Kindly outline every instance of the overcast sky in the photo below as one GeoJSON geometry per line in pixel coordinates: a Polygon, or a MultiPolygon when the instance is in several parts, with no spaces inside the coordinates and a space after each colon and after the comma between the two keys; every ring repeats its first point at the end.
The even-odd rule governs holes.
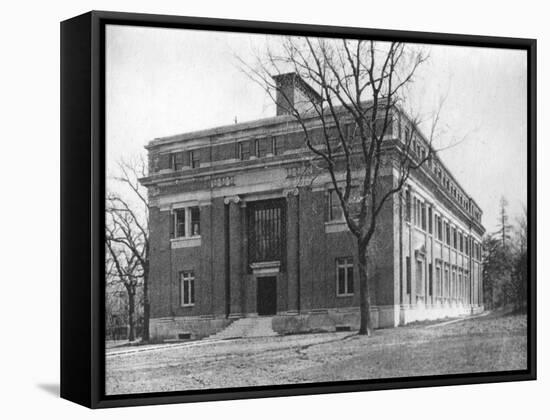
{"type": "MultiPolygon", "coordinates": [[[[249,62],[268,43],[276,42],[276,37],[261,35],[120,26],[111,26],[107,26],[106,47],[107,171],[119,158],[144,153],[143,146],[154,138],[233,123],[235,118],[242,122],[275,115],[275,108],[264,90],[240,71],[236,55],[249,62]]],[[[517,216],[526,202],[527,76],[526,53],[522,51],[495,49],[437,46],[426,46],[431,58],[417,73],[412,96],[417,110],[422,115],[427,115],[435,109],[441,97],[446,97],[440,120],[440,144],[453,146],[441,152],[440,156],[458,181],[483,209],[483,225],[491,232],[495,230],[500,196],[508,198],[511,217],[517,216]]]]}

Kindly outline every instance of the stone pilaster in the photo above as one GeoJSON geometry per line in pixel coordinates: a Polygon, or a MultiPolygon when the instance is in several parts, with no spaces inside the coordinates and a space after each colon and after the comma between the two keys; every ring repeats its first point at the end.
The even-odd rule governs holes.
{"type": "Polygon", "coordinates": [[[242,236],[240,207],[239,203],[241,199],[237,196],[227,197],[223,200],[229,207],[229,216],[228,220],[229,226],[229,250],[230,304],[230,317],[239,317],[242,315],[241,300],[241,284],[243,275],[242,270],[242,236]]]}
{"type": "Polygon", "coordinates": [[[241,273],[241,286],[240,290],[241,306],[241,312],[245,314],[253,311],[248,308],[247,296],[248,289],[248,238],[247,213],[246,202],[241,200],[240,202],[241,224],[241,242],[242,246],[241,257],[242,266],[241,273]]]}
{"type": "Polygon", "coordinates": [[[299,251],[298,247],[299,241],[299,198],[297,189],[284,191],[284,195],[286,196],[287,208],[286,212],[287,216],[286,232],[287,254],[286,258],[287,284],[287,311],[296,312],[300,311],[299,268],[299,251]]]}

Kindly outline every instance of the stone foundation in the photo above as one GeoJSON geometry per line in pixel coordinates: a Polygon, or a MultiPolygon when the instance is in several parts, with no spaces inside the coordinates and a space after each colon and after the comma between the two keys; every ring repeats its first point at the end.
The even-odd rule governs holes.
{"type": "MultiPolygon", "coordinates": [[[[334,332],[340,330],[346,330],[355,331],[359,329],[360,321],[359,307],[350,307],[348,308],[340,308],[322,309],[299,313],[294,312],[280,313],[272,317],[272,329],[280,335],[321,332],[334,332]]],[[[434,320],[476,314],[483,312],[483,306],[466,305],[458,303],[440,303],[436,304],[398,305],[375,306],[371,307],[371,318],[374,329],[390,328],[419,321],[434,320]]],[[[175,317],[173,318],[158,318],[150,320],[150,331],[152,340],[159,341],[183,338],[180,334],[189,335],[189,339],[201,339],[215,334],[227,327],[237,318],[213,317],[175,317]]]]}
{"type": "Polygon", "coordinates": [[[184,335],[189,334],[189,339],[199,339],[207,337],[220,331],[229,325],[235,320],[222,317],[173,317],[169,318],[155,318],[150,320],[150,335],[152,341],[162,341],[167,340],[180,339],[182,334],[184,335]]]}

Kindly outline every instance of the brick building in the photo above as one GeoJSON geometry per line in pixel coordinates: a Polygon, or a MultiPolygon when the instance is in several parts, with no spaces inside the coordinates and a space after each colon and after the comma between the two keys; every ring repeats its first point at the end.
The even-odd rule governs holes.
{"type": "MultiPolygon", "coordinates": [[[[302,129],[285,111],[284,101],[279,97],[275,117],[156,139],[146,145],[149,155],[149,176],[140,181],[149,189],[150,211],[150,270],[151,334],[153,338],[202,337],[219,331],[236,318],[271,315],[273,330],[281,333],[343,328],[357,329],[359,322],[358,268],[355,242],[344,221],[328,175],[311,165],[312,155],[304,145],[302,129]]],[[[391,327],[417,320],[438,318],[481,310],[481,238],[484,232],[481,222],[481,210],[436,156],[411,176],[401,194],[393,196],[384,206],[369,253],[372,316],[375,328],[391,327]]],[[[281,89],[286,89],[285,99],[296,101],[316,95],[312,88],[295,75],[275,78],[281,89]]],[[[409,135],[412,128],[405,113],[395,110],[387,140],[388,148],[409,135]]],[[[412,145],[419,157],[427,152],[427,142],[421,133],[415,133],[412,145]]],[[[383,167],[381,182],[391,186],[397,175],[394,167],[383,167]]],[[[319,123],[313,116],[307,121],[313,132],[319,123]]]]}

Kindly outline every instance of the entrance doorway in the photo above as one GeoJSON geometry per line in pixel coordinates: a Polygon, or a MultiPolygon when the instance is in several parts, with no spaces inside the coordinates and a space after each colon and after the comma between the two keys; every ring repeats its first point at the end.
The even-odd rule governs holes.
{"type": "Polygon", "coordinates": [[[269,277],[259,277],[257,280],[257,307],[258,315],[275,315],[277,310],[277,296],[276,287],[277,285],[275,276],[271,276],[269,277]]]}

